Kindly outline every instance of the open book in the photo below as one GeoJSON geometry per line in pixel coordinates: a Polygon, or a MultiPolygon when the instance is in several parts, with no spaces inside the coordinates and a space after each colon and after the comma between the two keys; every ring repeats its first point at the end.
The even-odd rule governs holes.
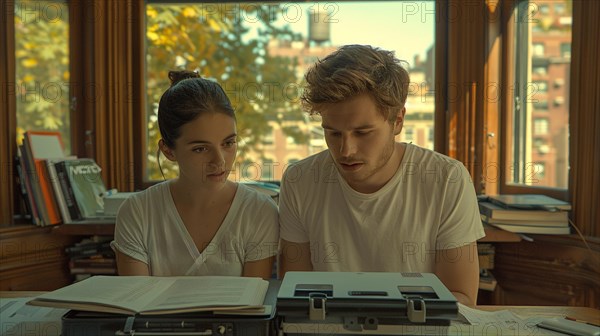
{"type": "Polygon", "coordinates": [[[85,280],[39,296],[27,303],[31,305],[89,311],[132,315],[136,314],[149,315],[168,314],[207,311],[229,311],[233,313],[241,311],[253,312],[260,314],[263,310],[263,303],[268,287],[268,282],[260,278],[217,276],[156,277],[152,276],[95,276],[85,280]]]}

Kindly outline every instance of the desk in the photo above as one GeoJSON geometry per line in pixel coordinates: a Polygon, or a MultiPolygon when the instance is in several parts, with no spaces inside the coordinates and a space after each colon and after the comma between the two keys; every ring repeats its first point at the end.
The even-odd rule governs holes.
{"type": "Polygon", "coordinates": [[[567,316],[582,320],[598,325],[600,325],[600,310],[587,307],[554,306],[476,306],[472,308],[488,311],[509,310],[522,317],[525,318],[536,316],[551,317],[558,317],[567,316]]]}
{"type": "MultiPolygon", "coordinates": [[[[485,305],[481,306],[474,306],[471,308],[487,311],[509,310],[524,318],[535,316],[552,317],[561,316],[569,316],[580,320],[584,320],[596,324],[600,324],[600,310],[587,307],[552,306],[500,306],[485,305]]],[[[42,291],[0,291],[0,298],[5,298],[28,297],[39,295],[46,292],[42,291]]]]}

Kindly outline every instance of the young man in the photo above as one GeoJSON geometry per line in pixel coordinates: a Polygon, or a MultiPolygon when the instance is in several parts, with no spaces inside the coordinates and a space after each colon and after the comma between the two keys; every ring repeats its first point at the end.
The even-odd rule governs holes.
{"type": "Polygon", "coordinates": [[[303,106],[311,113],[321,115],[328,150],[309,157],[288,168],[282,179],[280,199],[281,271],[351,271],[434,272],[461,303],[476,304],[479,270],[477,257],[476,240],[484,236],[475,193],[468,171],[456,160],[411,144],[395,142],[395,136],[401,132],[404,119],[409,77],[392,52],[361,45],[349,45],[341,48],[313,66],[306,74],[307,87],[302,97],[303,106]]]}

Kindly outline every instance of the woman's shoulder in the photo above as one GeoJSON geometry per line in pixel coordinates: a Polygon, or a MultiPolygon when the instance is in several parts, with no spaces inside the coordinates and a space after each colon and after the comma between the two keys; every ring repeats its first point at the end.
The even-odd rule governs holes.
{"type": "Polygon", "coordinates": [[[117,223],[124,222],[128,222],[137,223],[137,225],[146,226],[150,225],[149,223],[160,218],[165,212],[167,206],[164,201],[165,192],[169,192],[169,185],[167,180],[153,185],[142,191],[137,192],[128,197],[119,208],[117,215],[117,223]]]}
{"type": "Polygon", "coordinates": [[[279,195],[278,188],[275,188],[275,186],[265,185],[258,183],[237,183],[239,196],[243,205],[248,206],[252,206],[257,208],[257,210],[265,208],[263,207],[273,208],[276,210],[277,207],[273,198],[279,195]]]}
{"type": "Polygon", "coordinates": [[[156,204],[156,202],[161,200],[165,197],[165,192],[168,192],[169,188],[169,181],[164,181],[151,186],[144,190],[137,192],[130,196],[127,200],[130,205],[134,204],[138,207],[143,207],[148,204],[156,204]]]}

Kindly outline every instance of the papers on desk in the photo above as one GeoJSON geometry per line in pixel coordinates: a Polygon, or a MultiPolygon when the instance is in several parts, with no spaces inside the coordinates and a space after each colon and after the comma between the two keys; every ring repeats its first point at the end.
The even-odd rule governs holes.
{"type": "Polygon", "coordinates": [[[458,321],[453,321],[449,329],[448,335],[543,335],[565,335],[561,333],[541,328],[537,326],[541,321],[547,319],[544,317],[532,317],[524,319],[509,310],[504,310],[491,312],[474,309],[466,306],[459,303],[459,314],[462,320],[458,321]]]}
{"type": "Polygon", "coordinates": [[[23,298],[0,298],[0,335],[9,336],[41,335],[58,336],[61,334],[61,317],[68,311],[65,309],[61,309],[41,307],[37,307],[26,305],[27,301],[31,300],[31,297],[23,298]]]}

